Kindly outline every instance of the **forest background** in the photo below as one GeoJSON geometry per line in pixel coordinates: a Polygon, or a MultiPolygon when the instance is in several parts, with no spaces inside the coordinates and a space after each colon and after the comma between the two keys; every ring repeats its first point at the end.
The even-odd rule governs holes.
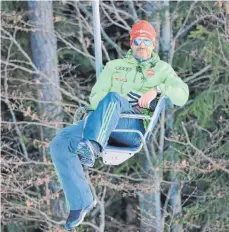
{"type": "MultiPolygon", "coordinates": [[[[76,231],[121,231],[125,232],[166,231],[180,232],[185,231],[229,231],[229,206],[228,202],[229,192],[229,148],[228,137],[229,125],[228,116],[229,90],[228,86],[229,68],[229,1],[101,1],[100,6],[103,64],[110,60],[123,56],[129,47],[129,33],[132,25],[139,19],[145,19],[152,23],[158,33],[156,50],[162,59],[170,63],[180,77],[190,87],[190,99],[184,107],[175,107],[169,112],[163,113],[159,123],[150,139],[148,146],[153,162],[153,168],[149,167],[143,151],[120,166],[105,166],[99,159],[95,167],[85,170],[87,178],[98,201],[98,205],[76,231]]],[[[63,225],[67,216],[67,210],[62,188],[58,180],[49,154],[48,145],[58,130],[72,124],[75,110],[82,106],[89,106],[88,96],[96,80],[95,71],[92,7],[91,1],[1,1],[1,185],[1,231],[13,232],[64,231],[63,225]]]]}

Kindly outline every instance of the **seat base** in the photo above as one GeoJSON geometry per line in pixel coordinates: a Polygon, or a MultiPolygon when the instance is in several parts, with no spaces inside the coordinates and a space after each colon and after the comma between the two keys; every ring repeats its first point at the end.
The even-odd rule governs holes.
{"type": "Polygon", "coordinates": [[[103,163],[107,165],[118,165],[122,163],[133,156],[139,149],[139,147],[132,147],[134,148],[126,147],[117,147],[108,145],[104,151],[103,154],[103,163]]]}

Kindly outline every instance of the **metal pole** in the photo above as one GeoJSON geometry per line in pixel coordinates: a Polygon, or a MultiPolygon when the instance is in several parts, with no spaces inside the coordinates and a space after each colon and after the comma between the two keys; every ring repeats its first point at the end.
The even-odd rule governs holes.
{"type": "Polygon", "coordinates": [[[96,68],[96,79],[98,79],[99,75],[102,70],[102,57],[101,40],[100,22],[99,4],[99,0],[92,0],[93,18],[94,37],[95,52],[96,68]]]}

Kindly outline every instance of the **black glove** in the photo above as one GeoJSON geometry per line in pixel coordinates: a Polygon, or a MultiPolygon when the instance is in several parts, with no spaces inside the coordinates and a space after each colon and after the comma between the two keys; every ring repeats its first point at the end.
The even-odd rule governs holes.
{"type": "Polygon", "coordinates": [[[153,111],[154,111],[157,105],[158,101],[158,99],[157,98],[153,99],[150,103],[150,110],[153,111]]]}

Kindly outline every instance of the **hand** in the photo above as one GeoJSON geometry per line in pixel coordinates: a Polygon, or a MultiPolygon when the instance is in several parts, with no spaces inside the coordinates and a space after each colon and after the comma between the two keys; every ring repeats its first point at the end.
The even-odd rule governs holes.
{"type": "Polygon", "coordinates": [[[149,109],[150,107],[150,105],[151,101],[155,99],[157,95],[157,91],[156,88],[152,88],[152,89],[145,93],[139,98],[138,102],[139,106],[145,108],[149,109]]]}

